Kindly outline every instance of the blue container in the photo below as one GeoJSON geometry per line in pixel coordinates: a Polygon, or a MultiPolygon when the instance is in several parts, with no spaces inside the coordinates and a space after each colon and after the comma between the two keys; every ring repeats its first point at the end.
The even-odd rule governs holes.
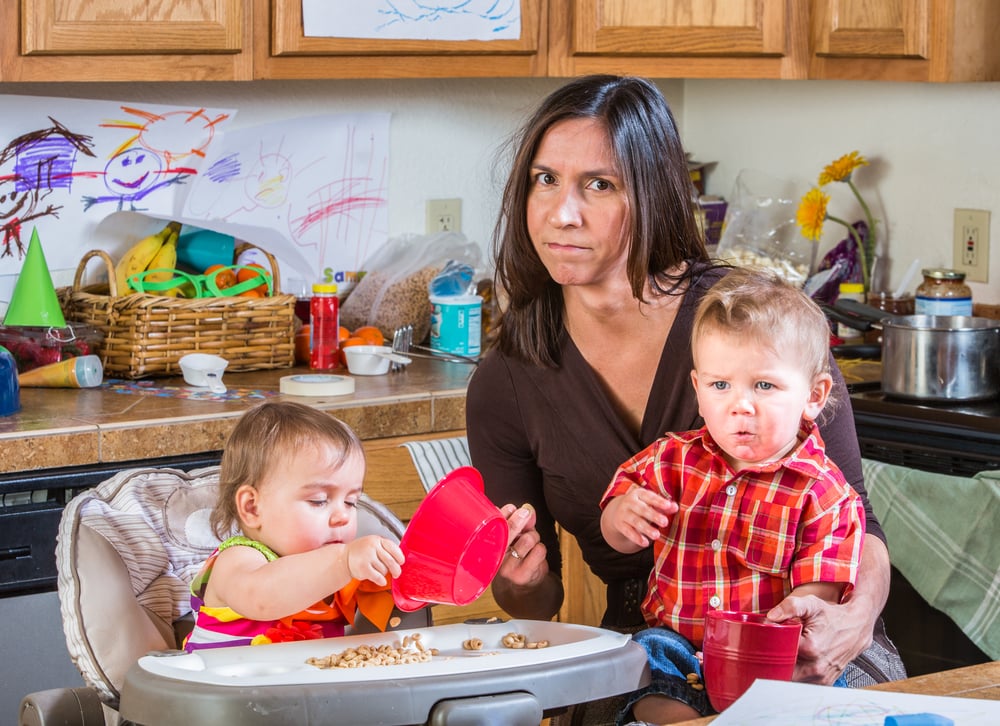
{"type": "Polygon", "coordinates": [[[482,299],[479,295],[439,296],[430,295],[431,311],[430,347],[439,351],[477,358],[481,349],[481,319],[482,299]]]}
{"type": "Polygon", "coordinates": [[[0,416],[7,416],[20,410],[19,386],[18,373],[16,362],[12,354],[5,348],[0,345],[0,416]]]}

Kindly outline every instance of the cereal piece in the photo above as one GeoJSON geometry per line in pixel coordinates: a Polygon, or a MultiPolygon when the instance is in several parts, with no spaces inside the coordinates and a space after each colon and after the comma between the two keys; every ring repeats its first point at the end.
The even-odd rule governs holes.
{"type": "Polygon", "coordinates": [[[704,685],[699,682],[695,682],[697,683],[692,683],[691,686],[694,690],[696,690],[700,691],[704,689],[704,685]]]}
{"type": "Polygon", "coordinates": [[[529,642],[525,644],[525,647],[529,649],[536,649],[545,648],[549,646],[549,641],[545,640],[541,640],[536,642],[529,642]]]}
{"type": "Polygon", "coordinates": [[[483,641],[478,638],[471,638],[463,641],[462,645],[463,649],[473,651],[477,651],[482,649],[483,645],[483,641]]]}
{"type": "Polygon", "coordinates": [[[397,616],[392,616],[389,621],[389,625],[392,629],[398,627],[401,623],[401,618],[397,616]]]}
{"type": "Polygon", "coordinates": [[[525,647],[526,637],[517,633],[512,632],[503,636],[502,641],[503,646],[512,649],[521,649],[525,647]]]}

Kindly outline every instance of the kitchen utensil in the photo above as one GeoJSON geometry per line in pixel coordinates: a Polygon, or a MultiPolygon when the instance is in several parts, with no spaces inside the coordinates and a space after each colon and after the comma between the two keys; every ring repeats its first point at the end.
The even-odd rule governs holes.
{"type": "Polygon", "coordinates": [[[222,382],[222,375],[228,365],[228,361],[218,356],[209,354],[196,353],[183,356],[179,361],[185,382],[192,386],[201,387],[207,387],[214,393],[225,393],[227,389],[222,382]]]}
{"type": "Polygon", "coordinates": [[[721,712],[741,696],[758,678],[789,681],[793,675],[802,625],[800,621],[777,623],[768,621],[763,614],[718,610],[709,612],[705,621],[705,635],[703,645],[703,662],[704,680],[710,701],[714,709],[721,712]]]}
{"type": "Polygon", "coordinates": [[[393,352],[408,356],[441,360],[448,362],[478,365],[478,359],[461,355],[441,352],[412,342],[413,330],[411,324],[397,329],[393,337],[393,352]],[[427,351],[425,352],[414,352],[416,351],[427,351]]]}
{"type": "Polygon", "coordinates": [[[361,345],[347,347],[343,349],[349,372],[355,375],[381,375],[387,373],[390,367],[390,362],[395,364],[406,365],[412,362],[409,358],[393,352],[391,347],[387,346],[361,345]]]}
{"type": "Polygon", "coordinates": [[[918,258],[913,260],[901,279],[900,283],[894,291],[892,296],[895,298],[902,298],[910,287],[916,276],[917,271],[920,269],[920,259],[918,258]]]}
{"type": "Polygon", "coordinates": [[[882,390],[886,395],[930,401],[968,401],[994,398],[1000,395],[1000,321],[987,318],[963,316],[895,316],[852,301],[837,302],[833,311],[826,310],[831,317],[842,314],[841,322],[851,321],[863,330],[875,327],[882,329],[882,390]]]}
{"type": "Polygon", "coordinates": [[[482,477],[474,467],[465,466],[453,470],[432,488],[418,507],[401,539],[400,546],[406,558],[400,575],[392,580],[392,591],[397,607],[404,611],[413,611],[431,603],[467,605],[483,593],[495,575],[507,550],[508,530],[506,519],[485,495],[482,477]]]}

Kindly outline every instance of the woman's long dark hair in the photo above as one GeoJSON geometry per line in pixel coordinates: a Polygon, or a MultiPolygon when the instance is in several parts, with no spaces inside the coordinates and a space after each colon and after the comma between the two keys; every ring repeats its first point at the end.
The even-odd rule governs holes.
{"type": "Polygon", "coordinates": [[[531,186],[531,168],[543,136],[554,124],[571,119],[594,119],[605,126],[624,184],[629,206],[629,246],[627,269],[633,296],[642,301],[647,281],[657,294],[666,294],[678,287],[692,266],[688,264],[678,278],[667,273],[682,263],[708,260],[702,235],[694,219],[693,192],[685,154],[671,111],[656,85],[641,78],[597,75],[578,78],[550,94],[511,141],[514,151],[511,171],[503,193],[500,214],[493,234],[493,251],[496,262],[496,285],[509,299],[500,318],[496,344],[501,352],[541,366],[558,367],[563,305],[560,285],[554,282],[535,251],[527,226],[527,201],[531,186]]]}

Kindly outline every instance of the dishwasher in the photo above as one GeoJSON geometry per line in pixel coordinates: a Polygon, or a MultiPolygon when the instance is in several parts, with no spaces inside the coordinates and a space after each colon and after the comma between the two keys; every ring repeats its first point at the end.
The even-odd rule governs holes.
{"type": "Polygon", "coordinates": [[[56,537],[63,508],[73,497],[124,470],[133,468],[166,467],[188,470],[219,464],[222,453],[217,451],[193,455],[6,473],[0,475],[0,636],[5,654],[21,654],[19,658],[4,658],[0,668],[0,723],[15,723],[20,702],[27,693],[53,688],[85,686],[67,651],[58,601],[55,555],[56,537]]]}

